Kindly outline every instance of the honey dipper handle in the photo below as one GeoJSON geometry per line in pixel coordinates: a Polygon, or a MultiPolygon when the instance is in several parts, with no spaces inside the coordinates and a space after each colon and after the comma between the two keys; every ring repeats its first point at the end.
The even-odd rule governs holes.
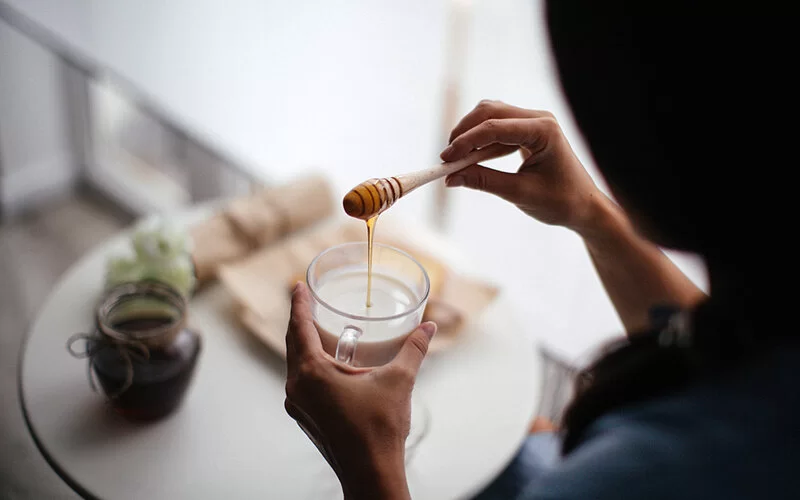
{"type": "Polygon", "coordinates": [[[495,144],[472,152],[465,157],[457,161],[443,163],[427,169],[390,178],[370,179],[360,184],[348,192],[343,199],[343,207],[346,213],[350,216],[367,220],[380,214],[399,199],[420,186],[458,171],[476,163],[506,155],[516,150],[516,146],[495,144]]]}
{"type": "Polygon", "coordinates": [[[415,189],[428,183],[456,172],[474,164],[507,155],[518,149],[519,147],[500,144],[495,144],[472,152],[463,158],[453,162],[445,162],[429,168],[397,176],[396,179],[401,186],[403,196],[415,189]]]}

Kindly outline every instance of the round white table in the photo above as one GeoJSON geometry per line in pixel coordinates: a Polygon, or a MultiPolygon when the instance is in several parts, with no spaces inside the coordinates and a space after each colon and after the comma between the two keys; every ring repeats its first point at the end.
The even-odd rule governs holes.
{"type": "MultiPolygon", "coordinates": [[[[167,419],[147,424],[130,423],[110,411],[88,385],[86,361],[71,357],[64,346],[70,335],[91,329],[94,305],[100,296],[105,256],[127,247],[126,232],[92,250],[70,269],[57,284],[37,316],[22,351],[19,390],[26,422],[41,452],[59,475],[83,497],[109,499],[178,498],[293,499],[341,498],[338,481],[314,446],[283,410],[285,362],[238,325],[230,312],[230,298],[222,287],[214,284],[198,293],[190,302],[190,323],[202,333],[204,345],[195,376],[183,405],[167,419]]],[[[414,499],[467,498],[485,486],[509,461],[524,438],[539,399],[541,374],[538,351],[521,330],[507,299],[502,294],[480,319],[467,328],[458,344],[425,360],[415,389],[430,411],[430,428],[407,467],[410,487],[414,499]]]]}

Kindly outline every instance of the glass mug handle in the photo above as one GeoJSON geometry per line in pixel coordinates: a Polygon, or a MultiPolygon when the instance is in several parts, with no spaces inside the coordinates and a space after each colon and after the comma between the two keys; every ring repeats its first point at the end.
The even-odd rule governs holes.
{"type": "Polygon", "coordinates": [[[338,340],[336,348],[335,358],[339,361],[352,366],[354,362],[358,340],[363,333],[361,329],[351,325],[345,326],[338,340]]]}

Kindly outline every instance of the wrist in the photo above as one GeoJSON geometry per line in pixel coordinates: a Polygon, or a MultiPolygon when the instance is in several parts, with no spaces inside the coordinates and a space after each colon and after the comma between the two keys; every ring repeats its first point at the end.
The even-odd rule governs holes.
{"type": "Polygon", "coordinates": [[[355,467],[351,472],[340,478],[344,492],[345,500],[358,500],[379,498],[389,500],[410,500],[410,495],[408,489],[405,471],[405,464],[404,447],[397,450],[383,450],[370,454],[367,461],[359,467],[355,467]]]}
{"type": "Polygon", "coordinates": [[[572,228],[590,247],[595,243],[601,243],[621,233],[630,225],[626,216],[619,206],[599,190],[590,197],[585,210],[585,215],[580,224],[572,228]]]}

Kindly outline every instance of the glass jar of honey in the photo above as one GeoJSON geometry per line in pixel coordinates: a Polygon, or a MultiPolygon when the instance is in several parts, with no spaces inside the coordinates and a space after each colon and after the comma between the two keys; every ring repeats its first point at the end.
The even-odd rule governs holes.
{"type": "Polygon", "coordinates": [[[187,328],[187,301],[178,291],[162,283],[148,281],[122,284],[109,290],[96,311],[96,331],[86,338],[86,355],[89,359],[90,371],[98,381],[112,408],[127,418],[138,420],[152,420],[166,416],[177,408],[183,399],[192,378],[201,348],[201,338],[197,333],[187,328]]]}

